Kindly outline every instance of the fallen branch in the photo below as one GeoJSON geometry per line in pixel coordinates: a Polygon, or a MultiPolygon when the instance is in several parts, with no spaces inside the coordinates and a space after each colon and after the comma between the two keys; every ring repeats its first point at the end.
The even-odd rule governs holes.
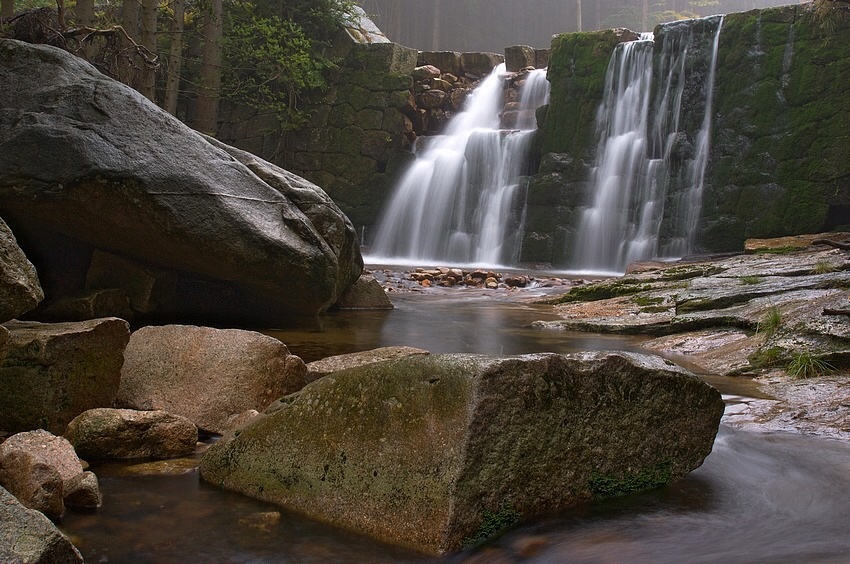
{"type": "Polygon", "coordinates": [[[812,241],[812,245],[824,245],[844,250],[850,250],[850,243],[845,243],[831,240],[827,239],[816,239],[812,241]]]}
{"type": "Polygon", "coordinates": [[[824,308],[822,314],[823,316],[840,315],[850,315],[850,309],[840,309],[824,308]]]}

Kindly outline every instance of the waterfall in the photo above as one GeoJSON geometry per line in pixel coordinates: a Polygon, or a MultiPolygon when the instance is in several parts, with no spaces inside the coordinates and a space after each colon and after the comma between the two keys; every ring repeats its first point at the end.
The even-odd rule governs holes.
{"type": "Polygon", "coordinates": [[[580,211],[572,255],[568,261],[571,270],[588,272],[622,273],[630,262],[662,256],[682,256],[691,250],[701,205],[704,175],[709,156],[714,75],[722,18],[713,17],[703,20],[707,23],[717,20],[705,89],[704,114],[686,176],[675,194],[671,194],[671,174],[672,155],[680,138],[680,122],[683,94],[687,82],[686,59],[694,44],[693,26],[679,23],[670,25],[679,27],[679,33],[668,33],[660,47],[658,69],[654,69],[655,41],[651,34],[643,34],[640,40],[617,45],[609,63],[602,102],[597,115],[597,159],[590,178],[589,204],[580,211]],[[662,241],[662,224],[670,224],[662,241]]]}
{"type": "Polygon", "coordinates": [[[525,166],[529,145],[535,128],[534,109],[548,101],[548,84],[544,70],[533,71],[527,76],[520,95],[516,130],[500,130],[500,113],[504,107],[504,65],[500,65],[470,96],[463,111],[451,120],[444,135],[431,138],[394,190],[382,213],[368,259],[372,262],[395,263],[431,263],[481,265],[502,265],[518,262],[524,217],[524,198],[519,181],[525,166]]]}

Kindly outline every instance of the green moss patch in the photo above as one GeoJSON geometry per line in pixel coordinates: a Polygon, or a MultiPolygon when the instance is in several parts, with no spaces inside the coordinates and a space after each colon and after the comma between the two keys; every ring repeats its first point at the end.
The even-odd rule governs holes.
{"type": "Polygon", "coordinates": [[[494,512],[488,510],[484,510],[481,515],[481,522],[478,528],[474,534],[464,539],[463,544],[463,548],[468,548],[481,543],[497,535],[520,521],[521,515],[513,509],[509,503],[503,505],[498,511],[494,512]]]}
{"type": "Polygon", "coordinates": [[[588,482],[589,487],[595,499],[605,499],[657,488],[668,484],[672,478],[671,462],[667,461],[659,463],[652,467],[645,468],[635,473],[617,477],[594,473],[590,478],[588,482]]]}

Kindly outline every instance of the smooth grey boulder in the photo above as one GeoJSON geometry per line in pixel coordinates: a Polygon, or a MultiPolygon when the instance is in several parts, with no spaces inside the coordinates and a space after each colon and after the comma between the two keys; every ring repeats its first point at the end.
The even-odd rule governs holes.
{"type": "Polygon", "coordinates": [[[70,421],[82,412],[92,408],[112,406],[118,392],[124,349],[129,339],[129,327],[126,321],[114,317],[86,321],[48,324],[35,322],[9,321],[3,325],[9,332],[6,357],[0,364],[0,429],[11,432],[18,432],[42,428],[61,435],[70,421]]]}
{"type": "Polygon", "coordinates": [[[4,221],[0,218],[0,322],[7,321],[35,308],[44,297],[35,267],[30,262],[18,245],[14,235],[4,221]]]}
{"type": "Polygon", "coordinates": [[[253,331],[176,325],[145,327],[133,333],[127,347],[116,406],[139,410],[162,410],[188,418],[200,429],[219,434],[229,429],[229,419],[251,409],[262,411],[273,401],[304,386],[306,367],[300,358],[290,354],[286,346],[276,339],[253,331]]]}
{"type": "Polygon", "coordinates": [[[189,419],[162,411],[141,411],[126,409],[99,408],[87,411],[79,415],[69,424],[64,436],[68,439],[80,457],[89,460],[98,459],[151,458],[166,459],[188,455],[194,453],[198,437],[197,428],[189,419]]]}
{"type": "MultiPolygon", "coordinates": [[[[58,48],[0,39],[0,187],[0,212],[14,229],[23,248],[38,258],[36,266],[54,273],[61,270],[65,259],[41,241],[47,232],[81,243],[83,251],[104,250],[142,263],[181,272],[182,293],[178,311],[187,315],[260,316],[292,312],[315,313],[330,307],[363,269],[356,234],[349,220],[317,186],[266,163],[247,166],[232,155],[238,152],[214,145],[128,87],[100,74],[89,64],[58,48]]],[[[79,262],[87,262],[84,251],[79,262]]]]}
{"type": "Polygon", "coordinates": [[[11,494],[0,486],[0,562],[35,564],[60,564],[83,563],[83,557],[67,537],[43,514],[36,510],[26,508],[11,494]]]}
{"type": "Polygon", "coordinates": [[[224,437],[205,453],[200,468],[203,479],[220,486],[388,541],[435,553],[453,550],[482,534],[486,513],[529,517],[586,501],[664,485],[698,467],[710,452],[725,405],[718,391],[686,371],[667,364],[661,358],[627,353],[582,353],[571,355],[544,354],[502,358],[467,355],[414,356],[337,372],[322,378],[282,401],[281,408],[224,437]]]}
{"type": "Polygon", "coordinates": [[[65,510],[64,499],[66,491],[72,490],[71,481],[83,473],[83,467],[73,447],[65,438],[56,436],[46,431],[39,430],[15,434],[0,445],[0,484],[19,499],[25,506],[41,511],[50,517],[61,518],[65,510]]]}

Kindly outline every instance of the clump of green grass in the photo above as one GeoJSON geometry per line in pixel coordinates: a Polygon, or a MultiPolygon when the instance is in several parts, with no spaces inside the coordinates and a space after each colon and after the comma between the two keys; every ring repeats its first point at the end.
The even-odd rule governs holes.
{"type": "Polygon", "coordinates": [[[828,363],[818,358],[807,351],[794,353],[793,357],[786,370],[789,375],[797,379],[802,379],[820,376],[826,373],[834,370],[834,367],[828,363]]]}
{"type": "Polygon", "coordinates": [[[755,254],[760,255],[776,255],[791,254],[801,250],[800,247],[794,246],[783,246],[785,247],[768,248],[755,250],[755,254]]]}
{"type": "Polygon", "coordinates": [[[825,260],[817,261],[812,270],[812,274],[823,274],[835,272],[839,269],[835,265],[825,260]]]}
{"type": "Polygon", "coordinates": [[[783,350],[778,347],[770,347],[765,349],[760,349],[748,357],[748,361],[753,369],[770,368],[779,365],[783,355],[783,350]]]}
{"type": "Polygon", "coordinates": [[[755,285],[759,284],[763,281],[763,277],[752,275],[742,276],[738,279],[742,285],[755,285]]]}
{"type": "Polygon", "coordinates": [[[782,324],[783,319],[782,317],[782,313],[779,307],[775,306],[771,306],[759,322],[756,329],[756,333],[763,333],[770,337],[782,324]]]}

